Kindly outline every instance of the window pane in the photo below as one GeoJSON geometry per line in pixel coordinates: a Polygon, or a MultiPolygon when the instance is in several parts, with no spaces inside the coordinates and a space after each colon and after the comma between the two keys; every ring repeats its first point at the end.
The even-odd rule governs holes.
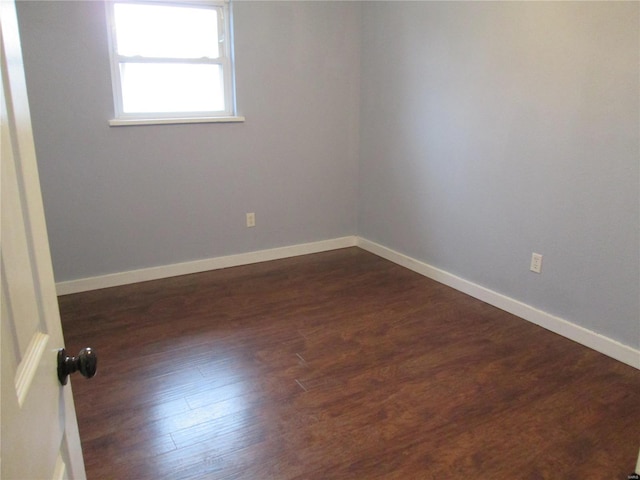
{"type": "Polygon", "coordinates": [[[116,3],[114,7],[117,43],[117,50],[120,55],[131,56],[182,58],[199,58],[204,57],[215,58],[219,57],[218,14],[217,9],[151,5],[122,4],[116,3]]]}
{"type": "Polygon", "coordinates": [[[225,111],[222,66],[213,64],[185,64],[121,63],[120,67],[122,83],[123,111],[127,113],[190,112],[225,111]]]}

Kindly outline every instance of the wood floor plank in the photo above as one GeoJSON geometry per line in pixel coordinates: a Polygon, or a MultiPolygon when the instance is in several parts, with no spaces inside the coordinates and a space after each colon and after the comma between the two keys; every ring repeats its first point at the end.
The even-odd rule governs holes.
{"type": "Polygon", "coordinates": [[[550,332],[357,248],[347,249],[59,297],[67,351],[91,345],[99,355],[99,375],[88,381],[71,378],[89,479],[215,479],[264,480],[520,478],[525,479],[623,479],[635,467],[640,419],[640,372],[550,332]]]}

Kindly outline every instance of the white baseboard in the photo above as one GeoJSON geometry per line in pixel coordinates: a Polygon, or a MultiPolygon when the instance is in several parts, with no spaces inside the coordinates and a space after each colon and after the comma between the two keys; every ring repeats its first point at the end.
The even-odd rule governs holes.
{"type": "Polygon", "coordinates": [[[357,236],[349,236],[339,238],[264,250],[188,262],[148,268],[56,283],[57,292],[59,296],[153,280],[249,264],[344,248],[357,246],[357,236]]]}
{"type": "Polygon", "coordinates": [[[427,264],[363,238],[358,238],[357,246],[372,253],[471,296],[540,326],[640,370],[640,351],[568,321],[496,292],[427,264]]]}
{"type": "Polygon", "coordinates": [[[548,313],[410,257],[366,239],[355,236],[348,236],[339,238],[240,254],[111,274],[56,283],[57,295],[64,295],[105,288],[243,265],[356,246],[411,270],[515,315],[638,369],[640,369],[640,351],[568,321],[548,313]]]}

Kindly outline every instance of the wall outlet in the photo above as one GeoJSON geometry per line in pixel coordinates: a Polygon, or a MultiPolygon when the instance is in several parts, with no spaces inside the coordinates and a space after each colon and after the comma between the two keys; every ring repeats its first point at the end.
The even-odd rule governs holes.
{"type": "Polygon", "coordinates": [[[536,273],[541,273],[543,255],[536,253],[532,253],[530,268],[530,270],[536,273]]]}
{"type": "Polygon", "coordinates": [[[249,227],[255,227],[256,223],[255,217],[255,213],[251,212],[252,213],[246,213],[246,226],[249,227]]]}

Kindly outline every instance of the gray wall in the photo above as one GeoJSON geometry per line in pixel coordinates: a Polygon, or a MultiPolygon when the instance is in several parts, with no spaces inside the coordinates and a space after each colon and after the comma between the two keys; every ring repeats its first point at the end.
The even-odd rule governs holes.
{"type": "Polygon", "coordinates": [[[598,2],[235,2],[238,103],[246,124],[108,127],[112,106],[103,4],[99,2],[20,2],[18,6],[29,91],[56,277],[61,281],[356,234],[637,348],[640,344],[640,255],[638,3],[598,2]],[[545,255],[541,276],[528,271],[531,251],[545,255]],[[258,227],[245,229],[244,212],[256,211],[258,227]]]}
{"type": "Polygon", "coordinates": [[[372,2],[363,9],[360,191],[358,234],[410,256],[632,346],[640,345],[639,78],[639,2],[407,2],[372,2]],[[535,251],[544,255],[542,275],[529,272],[530,255],[535,251]]]}
{"type": "Polygon", "coordinates": [[[120,127],[108,127],[113,111],[104,4],[96,1],[45,2],[20,1],[18,9],[36,144],[56,280],[62,281],[352,235],[356,229],[358,138],[360,7],[356,4],[324,2],[235,3],[235,18],[238,106],[247,123],[120,127]],[[245,212],[256,212],[257,226],[248,230],[245,226],[245,212]]]}

